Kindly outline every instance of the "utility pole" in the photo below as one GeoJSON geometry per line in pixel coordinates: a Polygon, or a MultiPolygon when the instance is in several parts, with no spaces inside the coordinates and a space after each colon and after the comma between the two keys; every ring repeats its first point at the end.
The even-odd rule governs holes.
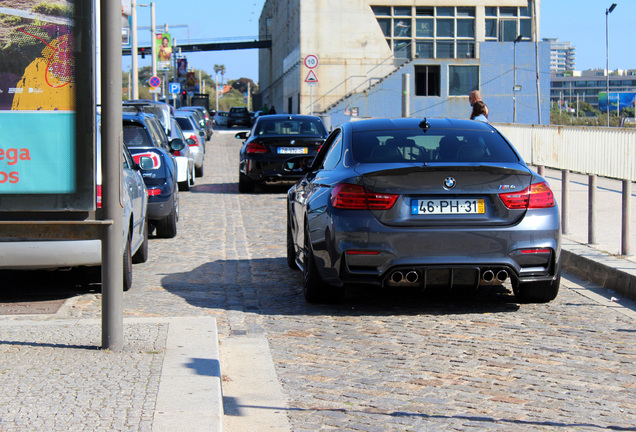
{"type": "Polygon", "coordinates": [[[103,220],[111,223],[105,226],[102,238],[102,348],[119,352],[123,347],[123,259],[122,255],[123,211],[121,204],[120,191],[122,187],[121,141],[122,137],[122,103],[121,92],[122,86],[121,7],[120,2],[102,1],[100,5],[101,17],[101,46],[100,57],[101,61],[102,143],[101,147],[102,161],[102,200],[103,220]]]}

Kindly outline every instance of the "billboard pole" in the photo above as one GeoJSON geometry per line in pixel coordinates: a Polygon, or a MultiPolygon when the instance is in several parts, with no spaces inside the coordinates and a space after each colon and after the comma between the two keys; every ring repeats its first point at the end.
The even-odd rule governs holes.
{"type": "MultiPolygon", "coordinates": [[[[157,76],[157,60],[156,39],[156,35],[155,12],[155,2],[150,2],[151,10],[151,44],[152,66],[152,77],[157,76]]],[[[153,93],[153,98],[156,102],[158,100],[157,93],[153,93]]]]}
{"type": "Polygon", "coordinates": [[[123,347],[123,238],[123,209],[120,203],[120,193],[122,178],[121,170],[122,122],[122,83],[121,6],[120,2],[108,1],[100,1],[101,15],[101,58],[102,142],[101,146],[102,160],[102,189],[103,219],[111,223],[105,226],[102,236],[102,348],[119,352],[123,347]]]}

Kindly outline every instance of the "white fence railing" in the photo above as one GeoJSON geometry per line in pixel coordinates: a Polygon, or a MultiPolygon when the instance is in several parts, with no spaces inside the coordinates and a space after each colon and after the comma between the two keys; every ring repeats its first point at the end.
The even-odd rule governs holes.
{"type": "Polygon", "coordinates": [[[562,187],[561,214],[562,230],[564,234],[568,234],[569,194],[569,172],[575,172],[587,174],[589,178],[588,193],[588,244],[596,244],[597,207],[596,188],[597,176],[622,180],[621,255],[632,255],[631,232],[631,208],[632,182],[636,181],[636,130],[620,128],[549,126],[506,124],[493,124],[500,132],[510,140],[528,164],[539,167],[539,173],[543,175],[543,168],[547,167],[562,170],[562,187]]]}
{"type": "Polygon", "coordinates": [[[509,139],[517,149],[528,164],[618,179],[636,181],[636,129],[597,127],[581,127],[526,125],[497,123],[492,125],[509,139]]]}

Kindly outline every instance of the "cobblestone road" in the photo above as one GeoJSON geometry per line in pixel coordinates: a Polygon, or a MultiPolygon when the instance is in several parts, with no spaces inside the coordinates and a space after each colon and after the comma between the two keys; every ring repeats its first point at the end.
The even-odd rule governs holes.
{"type": "MultiPolygon", "coordinates": [[[[288,404],[288,415],[293,431],[419,431],[636,430],[636,320],[633,315],[581,294],[574,283],[565,280],[559,298],[546,305],[518,305],[506,289],[475,296],[458,296],[450,298],[424,298],[406,292],[392,293],[358,290],[350,293],[343,303],[326,306],[309,305],[302,299],[300,273],[287,269],[285,257],[285,188],[268,189],[255,194],[239,195],[236,187],[239,141],[226,131],[216,131],[207,148],[205,173],[191,192],[181,194],[181,210],[178,236],[173,239],[151,239],[149,262],[134,266],[134,286],[124,297],[126,316],[177,316],[204,315],[216,317],[223,351],[223,338],[262,335],[268,339],[276,371],[288,404]]],[[[71,302],[67,314],[73,317],[98,318],[101,308],[99,294],[87,293],[71,302]]]]}

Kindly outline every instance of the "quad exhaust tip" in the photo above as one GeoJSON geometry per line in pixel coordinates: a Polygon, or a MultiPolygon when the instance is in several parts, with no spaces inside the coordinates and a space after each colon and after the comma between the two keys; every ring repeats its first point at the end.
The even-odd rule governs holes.
{"type": "Polygon", "coordinates": [[[497,271],[496,276],[493,270],[487,270],[483,272],[482,276],[482,280],[486,282],[492,282],[496,280],[497,281],[502,283],[506,281],[508,279],[509,275],[507,271],[502,269],[502,270],[497,271]]]}
{"type": "Polygon", "coordinates": [[[416,284],[419,279],[419,275],[417,271],[411,270],[405,274],[400,271],[396,271],[391,274],[390,279],[394,284],[416,284]]]}

